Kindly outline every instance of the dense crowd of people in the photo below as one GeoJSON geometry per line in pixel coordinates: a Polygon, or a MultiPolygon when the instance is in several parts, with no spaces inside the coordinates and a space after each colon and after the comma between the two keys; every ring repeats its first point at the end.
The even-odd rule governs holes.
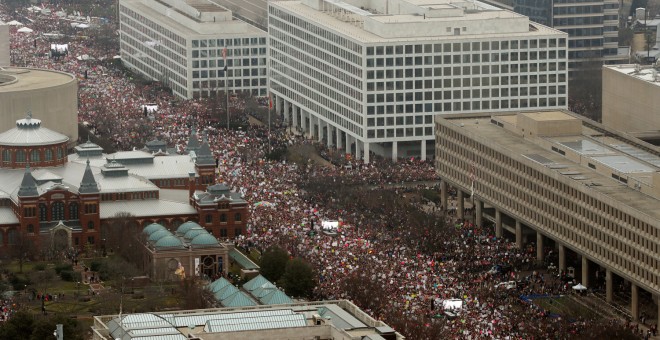
{"type": "MultiPolygon", "coordinates": [[[[434,207],[430,214],[434,222],[430,224],[409,222],[408,209],[385,202],[407,202],[405,187],[382,189],[392,183],[437,181],[432,162],[412,159],[395,163],[377,158],[367,165],[354,158],[336,165],[298,164],[266,159],[266,153],[274,148],[312,143],[324,153],[329,151],[299,135],[288,133],[276,119],[272,131],[262,125],[243,130],[228,130],[218,119],[208,100],[202,99],[180,102],[157,83],[148,84],[132,79],[126,71],[112,61],[117,51],[95,43],[95,39],[83,39],[79,31],[65,37],[70,52],[56,59],[49,57],[50,40],[41,34],[54,31],[71,32],[70,22],[52,13],[47,15],[22,10],[10,15],[0,6],[0,20],[28,19],[32,33],[19,33],[15,27],[10,33],[13,65],[54,69],[75,74],[79,82],[79,120],[101,137],[111,140],[118,150],[140,148],[149,140],[161,138],[178,151],[183,151],[193,128],[206,138],[219,162],[220,178],[252,204],[248,233],[235,240],[238,247],[264,250],[274,245],[284,248],[294,256],[303,257],[313,265],[320,278],[314,293],[318,298],[340,298],[353,300],[370,314],[392,325],[405,335],[424,334],[426,328],[436,330],[450,338],[472,339],[481,338],[555,338],[557,334],[578,333],[585,328],[583,319],[572,322],[550,315],[518,296],[566,294],[567,284],[556,278],[533,271],[535,253],[515,247],[513,243],[494,237],[492,228],[475,225],[446,212],[450,207],[434,207]],[[314,224],[318,227],[323,220],[341,221],[337,237],[311,231],[314,224]],[[460,299],[463,306],[449,317],[442,310],[442,302],[449,299],[460,299]],[[342,188],[364,187],[339,205],[342,188]],[[507,281],[526,282],[512,290],[498,284],[507,281]],[[140,108],[147,103],[158,106],[156,111],[147,114],[140,108]],[[513,268],[506,273],[490,270],[495,264],[513,268]],[[81,55],[93,56],[94,60],[78,60],[81,55]]],[[[244,98],[232,97],[232,110],[246,116],[244,98]]],[[[264,106],[270,104],[266,98],[258,98],[258,104],[264,106]]]]}

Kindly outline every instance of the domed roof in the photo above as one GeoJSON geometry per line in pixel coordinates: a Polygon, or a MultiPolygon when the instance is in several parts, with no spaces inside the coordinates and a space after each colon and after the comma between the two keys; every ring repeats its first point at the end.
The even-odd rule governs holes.
{"type": "Polygon", "coordinates": [[[177,234],[180,235],[185,235],[188,231],[194,227],[201,227],[199,224],[193,221],[187,221],[179,226],[176,231],[177,234]]]}
{"type": "Polygon", "coordinates": [[[217,239],[210,234],[208,233],[203,233],[205,234],[200,234],[193,238],[190,243],[192,247],[202,247],[215,246],[219,245],[217,239]]]}
{"type": "Polygon", "coordinates": [[[168,235],[161,238],[156,242],[154,246],[156,249],[167,248],[179,248],[183,247],[183,245],[180,239],[172,235],[168,235]]]}
{"type": "Polygon", "coordinates": [[[168,230],[164,229],[160,230],[158,230],[152,233],[149,237],[149,242],[156,242],[162,238],[168,236],[173,236],[168,230]]]}
{"type": "Polygon", "coordinates": [[[41,127],[41,120],[32,118],[30,113],[28,113],[28,118],[16,120],[16,127],[6,131],[0,134],[0,145],[23,146],[35,146],[59,144],[67,142],[70,139],[65,135],[60,133],[46,128],[41,127]]]}
{"type": "Polygon", "coordinates": [[[200,227],[193,227],[195,228],[191,228],[188,232],[185,233],[184,238],[188,240],[192,240],[193,239],[197,236],[201,234],[208,234],[208,233],[204,228],[200,227]]]}
{"type": "Polygon", "coordinates": [[[156,231],[159,230],[163,230],[167,229],[163,226],[157,223],[151,223],[144,228],[142,232],[146,235],[150,235],[156,231]]]}

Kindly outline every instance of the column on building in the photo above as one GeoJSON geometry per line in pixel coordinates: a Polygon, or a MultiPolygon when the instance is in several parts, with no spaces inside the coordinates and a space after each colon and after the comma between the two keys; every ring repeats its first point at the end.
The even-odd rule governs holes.
{"type": "Polygon", "coordinates": [[[284,101],[284,104],[283,117],[285,125],[288,126],[289,118],[290,106],[290,102],[288,101],[284,101]]]}
{"type": "Polygon", "coordinates": [[[364,144],[363,142],[364,156],[364,163],[367,164],[370,162],[370,143],[366,142],[364,144]]]}
{"type": "Polygon", "coordinates": [[[334,127],[330,124],[329,123],[325,125],[327,125],[327,129],[326,133],[327,137],[327,141],[326,145],[329,147],[333,146],[335,144],[333,140],[333,129],[334,127]]]}
{"type": "Polygon", "coordinates": [[[583,254],[582,259],[582,285],[587,286],[585,287],[590,287],[589,276],[589,259],[585,256],[583,254]]]}
{"type": "Polygon", "coordinates": [[[495,211],[495,236],[498,238],[502,238],[503,232],[502,221],[501,212],[500,210],[496,208],[495,211]]]}
{"type": "Polygon", "coordinates": [[[637,321],[639,317],[639,290],[638,286],[634,283],[631,283],[631,314],[633,321],[637,321]]]}
{"type": "Polygon", "coordinates": [[[343,141],[342,137],[341,130],[338,126],[335,131],[336,133],[336,149],[339,150],[343,149],[343,141]]]}
{"type": "Polygon", "coordinates": [[[537,232],[537,261],[539,262],[543,262],[544,260],[544,241],[543,236],[538,230],[537,232]]]}
{"type": "Polygon", "coordinates": [[[294,129],[296,129],[300,126],[298,116],[298,108],[295,104],[291,104],[292,108],[292,122],[294,129]]]}
{"type": "Polygon", "coordinates": [[[318,141],[321,142],[323,141],[324,134],[323,129],[324,128],[326,124],[319,116],[318,119],[318,141]]]}
{"type": "Polygon", "coordinates": [[[426,160],[426,151],[427,153],[426,146],[426,140],[422,140],[421,143],[421,150],[420,159],[422,160],[426,160]]]}
{"type": "Polygon", "coordinates": [[[284,100],[279,96],[275,96],[275,110],[277,114],[283,114],[283,102],[284,100]]]}
{"type": "Polygon", "coordinates": [[[314,118],[310,111],[309,113],[308,111],[309,123],[308,135],[309,139],[312,139],[314,135],[314,118]]]}
{"type": "Polygon", "coordinates": [[[517,248],[521,249],[523,248],[522,235],[522,224],[519,219],[518,221],[516,218],[515,223],[515,230],[516,244],[517,248]]]}
{"type": "MultiPolygon", "coordinates": [[[[613,299],[613,280],[612,275],[613,275],[612,271],[608,268],[606,268],[606,275],[605,279],[606,291],[606,302],[611,303],[613,299]]],[[[660,300],[658,300],[659,302],[659,307],[660,305],[660,300]]],[[[658,314],[659,316],[660,318],[660,314],[658,314]]]]}
{"type": "Polygon", "coordinates": [[[356,138],[354,139],[355,147],[355,159],[360,160],[362,159],[362,153],[361,142],[356,138]]]}
{"type": "Polygon", "coordinates": [[[457,217],[460,219],[464,219],[464,195],[462,190],[458,189],[457,192],[457,217]]]}
{"type": "Polygon", "coordinates": [[[565,248],[564,244],[558,243],[558,269],[561,273],[562,272],[566,270],[566,261],[565,252],[565,248]]]}
{"type": "Polygon", "coordinates": [[[475,208],[475,224],[477,227],[481,227],[483,223],[483,203],[480,199],[476,199],[474,200],[475,208]]]}
{"type": "Polygon", "coordinates": [[[392,141],[392,161],[395,162],[397,161],[398,155],[398,144],[395,140],[393,143],[392,141]]]}
{"type": "Polygon", "coordinates": [[[448,191],[447,181],[445,180],[441,180],[440,185],[440,199],[441,209],[448,210],[448,194],[447,189],[448,191]]]}
{"type": "Polygon", "coordinates": [[[350,134],[349,133],[345,133],[345,149],[346,154],[352,154],[352,138],[350,134]]]}

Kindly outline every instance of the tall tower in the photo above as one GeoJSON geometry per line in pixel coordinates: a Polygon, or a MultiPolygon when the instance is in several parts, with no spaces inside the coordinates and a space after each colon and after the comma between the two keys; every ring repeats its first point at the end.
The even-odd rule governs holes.
{"type": "Polygon", "coordinates": [[[37,189],[37,184],[31,172],[29,165],[27,165],[18,193],[18,206],[20,225],[20,237],[26,237],[33,241],[34,245],[39,246],[39,218],[37,206],[38,205],[39,193],[37,189]]]}

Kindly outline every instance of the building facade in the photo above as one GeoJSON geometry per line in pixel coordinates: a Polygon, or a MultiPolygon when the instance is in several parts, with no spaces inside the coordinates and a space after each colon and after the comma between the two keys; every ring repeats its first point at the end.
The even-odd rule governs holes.
{"type": "Polygon", "coordinates": [[[266,53],[267,49],[267,33],[242,21],[232,18],[232,12],[209,1],[194,1],[172,0],[155,1],[139,0],[122,0],[119,5],[120,21],[120,50],[123,64],[148,78],[162,82],[171,88],[174,94],[184,99],[213,96],[219,91],[240,92],[248,92],[255,96],[265,96],[267,91],[266,53]]]}
{"type": "MultiPolygon", "coordinates": [[[[601,61],[608,64],[616,64],[628,59],[628,54],[619,54],[618,44],[619,10],[619,0],[599,0],[593,1],[571,0],[514,0],[512,10],[523,15],[528,16],[531,20],[562,31],[568,33],[569,61],[569,67],[571,71],[579,68],[581,64],[586,62],[601,61]]],[[[497,0],[489,0],[495,3],[502,2],[497,0]]]]}
{"type": "Polygon", "coordinates": [[[193,129],[189,144],[189,153],[181,155],[164,152],[130,151],[106,155],[98,145],[89,142],[76,146],[73,154],[66,155],[67,136],[44,127],[39,119],[29,117],[16,121],[16,127],[0,134],[0,256],[11,256],[18,248],[35,256],[71,248],[96,247],[105,248],[105,241],[114,238],[114,246],[122,244],[117,235],[111,235],[118,221],[129,220],[131,225],[125,225],[125,233],[138,232],[140,227],[156,222],[172,230],[187,222],[196,223],[214,238],[228,239],[245,233],[249,212],[247,202],[237,193],[231,192],[225,185],[216,183],[216,164],[206,141],[199,142],[193,129]]]}
{"type": "Polygon", "coordinates": [[[628,133],[641,139],[660,140],[660,115],[658,111],[660,104],[660,76],[657,68],[651,66],[631,65],[615,65],[603,67],[602,114],[602,121],[604,125],[628,133]]]}
{"type": "Polygon", "coordinates": [[[606,300],[612,302],[614,277],[631,284],[631,314],[636,320],[639,315],[639,294],[642,289],[656,296],[660,295],[660,187],[660,153],[650,145],[568,112],[554,111],[538,111],[504,115],[446,116],[436,118],[436,169],[443,181],[441,198],[446,207],[447,184],[458,189],[458,210],[462,218],[465,193],[472,193],[476,223],[482,225],[486,210],[490,210],[497,238],[507,230],[514,234],[518,246],[523,247],[523,237],[530,232],[536,233],[537,258],[543,261],[545,245],[554,243],[558,252],[558,269],[566,270],[567,253],[571,251],[581,257],[581,277],[575,276],[585,287],[596,285],[595,273],[600,267],[604,272],[606,300]]]}
{"type": "Polygon", "coordinates": [[[272,88],[277,112],[283,113],[286,122],[331,145],[362,157],[368,162],[370,151],[396,157],[425,156],[432,150],[434,135],[433,117],[437,114],[501,111],[540,108],[567,108],[567,34],[532,22],[523,16],[474,1],[390,1],[384,2],[305,0],[269,2],[269,58],[272,88]]]}

